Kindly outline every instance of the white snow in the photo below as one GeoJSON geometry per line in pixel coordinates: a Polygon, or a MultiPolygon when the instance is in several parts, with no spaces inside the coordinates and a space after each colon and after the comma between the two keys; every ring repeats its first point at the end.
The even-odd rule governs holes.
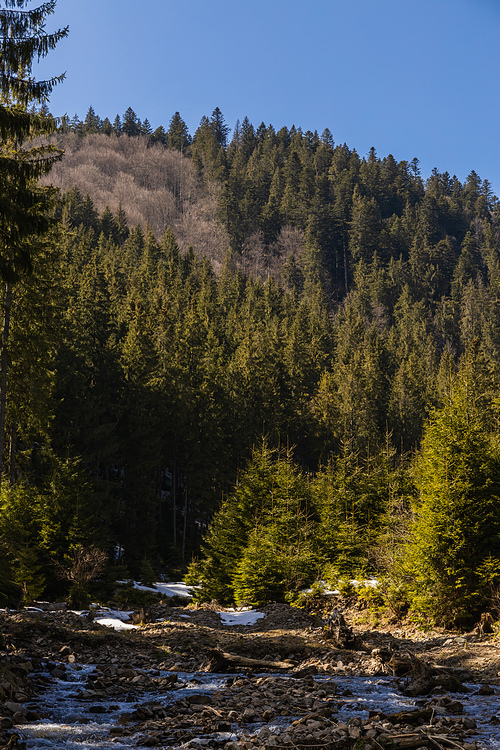
{"type": "MultiPolygon", "coordinates": [[[[192,598],[192,587],[187,586],[184,582],[157,582],[151,586],[147,586],[134,581],[133,580],[133,585],[136,590],[147,591],[154,593],[158,593],[169,597],[178,596],[188,598],[192,598]]],[[[128,581],[119,581],[116,583],[123,583],[121,584],[131,583],[128,581]]]]}
{"type": "MultiPolygon", "coordinates": [[[[125,621],[129,620],[132,611],[111,610],[110,608],[96,606],[94,610],[94,622],[118,630],[128,630],[135,629],[137,626],[125,621]]],[[[192,589],[183,582],[158,582],[151,586],[146,586],[134,581],[132,581],[134,588],[143,591],[147,591],[160,594],[166,597],[172,597],[176,595],[187,598],[192,598],[192,589]]],[[[89,611],[75,611],[75,613],[82,616],[86,615],[89,611]]],[[[130,581],[119,581],[116,583],[130,584],[130,581]]]]}
{"type": "Polygon", "coordinates": [[[133,611],[113,610],[106,608],[95,609],[95,616],[103,616],[114,619],[117,619],[121,621],[127,621],[130,617],[133,611]]]}
{"type": "Polygon", "coordinates": [[[253,624],[265,616],[265,614],[254,610],[238,611],[231,610],[233,611],[221,612],[219,613],[223,624],[231,626],[234,625],[251,625],[253,624]]]}
{"type": "Polygon", "coordinates": [[[93,621],[107,627],[112,628],[116,630],[130,630],[135,629],[136,626],[129,623],[124,622],[118,618],[112,617],[107,618],[97,618],[93,621]]]}
{"type": "MultiPolygon", "coordinates": [[[[106,607],[95,607],[94,612],[94,619],[93,621],[104,626],[112,628],[116,630],[127,630],[134,629],[136,626],[126,622],[130,617],[132,611],[113,610],[106,607]]],[[[71,610],[74,614],[81,616],[85,616],[88,614],[88,610],[81,611],[71,610]]]]}

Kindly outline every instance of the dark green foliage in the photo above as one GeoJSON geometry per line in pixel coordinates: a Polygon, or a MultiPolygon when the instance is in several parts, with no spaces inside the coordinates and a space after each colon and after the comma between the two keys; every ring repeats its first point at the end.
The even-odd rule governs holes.
{"type": "Polygon", "coordinates": [[[40,102],[47,99],[55,85],[63,80],[64,75],[54,77],[45,81],[36,81],[32,75],[33,60],[45,57],[68,33],[68,27],[49,34],[45,33],[45,18],[53,13],[56,5],[56,0],[48,0],[37,8],[29,10],[10,10],[10,8],[23,8],[29,0],[5,0],[4,4],[8,10],[0,9],[0,76],[2,93],[7,100],[13,101],[24,107],[34,101],[40,102]]]}
{"type": "Polygon", "coordinates": [[[252,460],[239,481],[234,493],[226,500],[214,519],[205,540],[205,559],[201,572],[201,588],[197,596],[203,599],[243,602],[257,605],[273,599],[283,601],[287,593],[296,591],[314,580],[319,567],[319,558],[314,536],[312,499],[308,482],[293,462],[290,454],[282,456],[268,448],[265,441],[259,450],[254,451],[252,460]]]}
{"type": "Polygon", "coordinates": [[[480,383],[472,368],[474,362],[470,356],[464,360],[460,372],[453,378],[443,407],[433,413],[425,429],[420,457],[417,466],[417,486],[420,498],[415,508],[416,518],[412,528],[412,539],[405,567],[410,584],[413,606],[436,621],[447,624],[470,624],[485,606],[490,606],[491,585],[500,583],[500,459],[497,443],[489,433],[480,383]]]}
{"type": "Polygon", "coordinates": [[[84,129],[85,133],[98,133],[101,129],[101,120],[96,114],[93,108],[91,106],[87,113],[84,123],[84,129]]]}
{"type": "Polygon", "coordinates": [[[43,549],[42,536],[42,502],[33,487],[23,484],[8,489],[4,487],[0,501],[0,534],[2,541],[2,551],[5,556],[3,562],[5,581],[18,587],[19,596],[18,601],[28,602],[42,593],[45,587],[46,579],[43,568],[46,561],[43,549]]]}
{"type": "Polygon", "coordinates": [[[164,143],[170,148],[177,150],[184,153],[191,142],[191,138],[188,131],[186,124],[183,120],[178,112],[176,112],[171,119],[164,143]]]}
{"type": "Polygon", "coordinates": [[[12,486],[4,486],[0,500],[0,538],[5,556],[5,581],[17,584],[19,588],[19,601],[24,596],[25,602],[37,597],[47,588],[54,591],[58,568],[69,555],[71,550],[79,545],[87,544],[94,533],[93,501],[83,471],[76,461],[61,461],[52,455],[40,455],[25,480],[12,486]]]}
{"type": "MultiPolygon", "coordinates": [[[[384,463],[387,428],[398,451],[417,445],[427,412],[439,398],[440,362],[432,311],[411,291],[408,265],[400,259],[360,261],[352,273],[353,290],[340,308],[329,316],[320,281],[304,280],[286,293],[270,278],[264,283],[233,271],[231,256],[217,278],[208,262],[189,252],[182,256],[170,229],[160,243],[136,226],[123,243],[126,227],[120,214],[96,217],[86,199],[73,195],[69,217],[77,232],[66,238],[65,266],[68,270],[67,339],[60,351],[57,386],[65,394],[54,425],[53,440],[59,452],[67,442],[85,461],[94,490],[103,538],[122,547],[132,573],[139,574],[144,557],[177,566],[197,548],[199,533],[207,528],[221,492],[230,493],[238,465],[250,455],[251,446],[265,428],[273,445],[285,434],[296,444],[296,457],[309,471],[316,472],[320,461],[338,455],[303,495],[313,492],[322,521],[311,533],[316,545],[311,557],[309,543],[299,538],[296,544],[304,550],[299,577],[286,567],[279,524],[257,521],[255,506],[244,507],[228,521],[226,503],[213,522],[207,544],[213,544],[205,566],[205,595],[217,599],[261,600],[265,576],[275,580],[275,597],[313,577],[320,562],[343,574],[388,567],[390,554],[376,552],[379,547],[395,546],[396,527],[389,522],[391,503],[406,508],[409,492],[393,472],[400,470],[384,463]],[[261,554],[269,559],[266,576],[255,570],[254,562],[261,554]],[[239,531],[230,524],[247,524],[239,531]]],[[[486,370],[492,367],[496,339],[492,330],[483,354],[486,370]]],[[[488,262],[492,268],[494,240],[488,234],[488,262]]],[[[270,467],[266,482],[275,483],[280,472],[270,467]]]]}
{"type": "Polygon", "coordinates": [[[141,134],[141,128],[140,121],[135,113],[131,107],[129,107],[124,114],[121,126],[121,132],[125,135],[131,137],[136,136],[141,134]]]}
{"type": "Polygon", "coordinates": [[[409,475],[407,462],[393,450],[388,441],[385,448],[373,456],[363,457],[353,449],[353,444],[349,442],[342,445],[339,455],[330,461],[327,467],[318,473],[313,483],[313,493],[320,518],[318,537],[326,563],[325,572],[328,578],[334,581],[339,577],[386,573],[393,568],[393,555],[409,516],[409,502],[413,490],[409,475]]]}
{"type": "MultiPolygon", "coordinates": [[[[151,578],[154,571],[181,569],[204,537],[203,597],[259,603],[268,598],[282,599],[313,580],[322,568],[332,576],[376,572],[397,580],[398,556],[413,492],[405,451],[418,452],[425,422],[446,396],[446,373],[476,340],[475,366],[485,398],[485,443],[471,441],[469,449],[490,451],[488,433],[494,421],[500,371],[500,324],[497,307],[500,255],[499,207],[488,184],[472,172],[465,184],[436,171],[424,183],[417,162],[397,162],[391,155],[380,159],[373,149],[364,158],[325,134],[261,125],[255,129],[246,117],[231,135],[219,109],[203,119],[192,141],[178,112],[167,127],[153,128],[130,109],[111,125],[90,109],[85,120],[65,121],[63,127],[83,135],[93,132],[145,138],[143,145],[175,149],[167,158],[185,171],[199,203],[188,205],[180,194],[177,236],[168,227],[160,239],[146,226],[128,227],[124,208],[113,200],[100,216],[86,190],[71,189],[58,211],[64,230],[53,241],[55,252],[40,248],[28,258],[37,274],[38,288],[20,285],[12,300],[17,322],[12,326],[12,401],[7,408],[5,464],[12,488],[33,487],[33,507],[25,522],[35,538],[32,587],[60,588],[48,557],[67,558],[78,543],[94,544],[128,565],[131,575],[151,578]],[[201,242],[211,257],[199,257],[197,247],[188,247],[187,222],[201,242]],[[272,451],[285,442],[294,445],[294,456],[272,451]],[[58,478],[50,485],[47,455],[52,457],[58,478]],[[268,435],[268,446],[251,454],[262,433],[268,435]]],[[[478,563],[478,572],[453,589],[432,577],[428,562],[416,567],[429,609],[435,606],[435,588],[452,600],[458,617],[481,606],[496,580],[496,553],[491,556],[480,555],[461,562],[463,570],[478,563]]],[[[494,523],[486,479],[474,502],[487,510],[478,535],[494,548],[486,523],[494,523]]],[[[15,552],[0,533],[0,566],[12,576],[15,552]]],[[[455,541],[443,535],[442,558],[454,559],[455,541]]],[[[481,474],[473,461],[465,464],[463,485],[481,474]]],[[[418,480],[423,503],[432,479],[418,480]]],[[[437,442],[455,429],[452,419],[437,442]]],[[[19,271],[29,266],[19,255],[19,271]]],[[[426,436],[422,453],[431,450],[426,436]]]]}

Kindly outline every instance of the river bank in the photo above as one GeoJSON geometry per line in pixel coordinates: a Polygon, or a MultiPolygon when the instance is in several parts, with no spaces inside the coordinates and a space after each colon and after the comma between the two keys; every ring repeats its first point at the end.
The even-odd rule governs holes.
{"type": "Polygon", "coordinates": [[[421,632],[410,623],[379,624],[376,628],[366,615],[355,608],[343,610],[346,622],[355,635],[355,648],[344,649],[332,644],[320,612],[308,612],[278,603],[261,608],[259,618],[244,625],[214,607],[171,607],[165,604],[152,607],[146,622],[131,630],[115,631],[83,615],[65,611],[0,613],[3,641],[0,656],[0,719],[3,746],[100,748],[206,746],[246,750],[263,747],[314,747],[371,749],[429,747],[436,750],[460,746],[468,750],[500,742],[497,737],[500,649],[493,635],[421,632]],[[458,694],[436,684],[426,695],[406,695],[412,676],[408,671],[410,663],[451,675],[465,688],[458,694]],[[214,653],[230,656],[233,660],[221,674],[220,661],[214,664],[214,653]]]}

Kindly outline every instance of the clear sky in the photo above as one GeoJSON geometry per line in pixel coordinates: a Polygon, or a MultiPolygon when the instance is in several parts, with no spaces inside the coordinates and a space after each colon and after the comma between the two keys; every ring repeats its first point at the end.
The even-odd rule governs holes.
{"type": "Polygon", "coordinates": [[[121,116],[130,105],[141,120],[148,118],[154,130],[160,124],[167,128],[174,111],[179,111],[193,135],[202,117],[219,107],[231,129],[247,115],[255,127],[262,123],[321,131],[328,127],[337,143],[346,143],[363,157],[373,145],[380,158],[390,153],[398,160],[418,158],[425,179],[434,167],[465,180],[472,169],[491,182],[496,195],[500,195],[500,0],[247,0],[145,0],[58,0],[56,13],[48,20],[47,31],[68,24],[71,32],[34,72],[41,77],[66,71],[67,79],[53,92],[49,107],[54,115],[85,116],[90,105],[101,118],[121,116]]]}

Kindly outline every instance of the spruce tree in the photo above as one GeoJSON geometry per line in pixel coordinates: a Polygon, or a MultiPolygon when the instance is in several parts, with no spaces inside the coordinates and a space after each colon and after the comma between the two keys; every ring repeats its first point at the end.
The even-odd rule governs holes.
{"type": "Polygon", "coordinates": [[[86,134],[91,134],[100,132],[101,128],[101,120],[95,112],[92,106],[88,110],[84,123],[84,130],[86,134]]]}
{"type": "Polygon", "coordinates": [[[199,596],[203,598],[261,604],[270,599],[284,600],[287,593],[294,592],[314,580],[320,562],[314,537],[313,512],[309,482],[294,463],[290,451],[283,455],[270,449],[264,439],[260,450],[254,450],[252,459],[234,491],[225,501],[213,521],[204,543],[205,560],[201,563],[202,584],[199,596]]]}
{"type": "Polygon", "coordinates": [[[5,282],[0,383],[0,482],[3,464],[4,433],[7,395],[8,347],[13,288],[13,284],[32,269],[34,252],[51,225],[49,212],[53,205],[54,192],[52,188],[39,186],[38,181],[40,177],[49,173],[54,162],[63,154],[52,146],[31,147],[28,142],[33,137],[47,135],[54,131],[55,123],[44,106],[38,112],[35,105],[44,105],[54,86],[63,79],[64,75],[37,82],[32,75],[33,61],[46,56],[68,32],[67,27],[50,34],[45,33],[45,19],[55,10],[56,0],[51,0],[32,10],[17,10],[28,4],[28,0],[5,0],[0,11],[0,173],[2,178],[0,192],[0,274],[5,282]]]}
{"type": "Polygon", "coordinates": [[[141,128],[140,121],[137,116],[133,109],[129,107],[124,114],[121,129],[122,133],[131,137],[136,136],[141,134],[141,128]]]}
{"type": "Polygon", "coordinates": [[[407,551],[406,566],[414,608],[434,620],[446,624],[471,624],[488,602],[488,587],[492,580],[500,581],[500,459],[497,446],[490,436],[483,418],[485,408],[481,401],[481,392],[472,371],[472,358],[466,357],[458,374],[452,379],[450,391],[442,408],[434,411],[425,429],[416,477],[419,500],[415,508],[415,520],[412,531],[412,541],[407,551]]]}
{"type": "Polygon", "coordinates": [[[191,139],[186,124],[178,112],[175,112],[171,119],[167,133],[163,134],[165,139],[163,142],[170,148],[184,153],[186,149],[191,143],[191,139]]]}

